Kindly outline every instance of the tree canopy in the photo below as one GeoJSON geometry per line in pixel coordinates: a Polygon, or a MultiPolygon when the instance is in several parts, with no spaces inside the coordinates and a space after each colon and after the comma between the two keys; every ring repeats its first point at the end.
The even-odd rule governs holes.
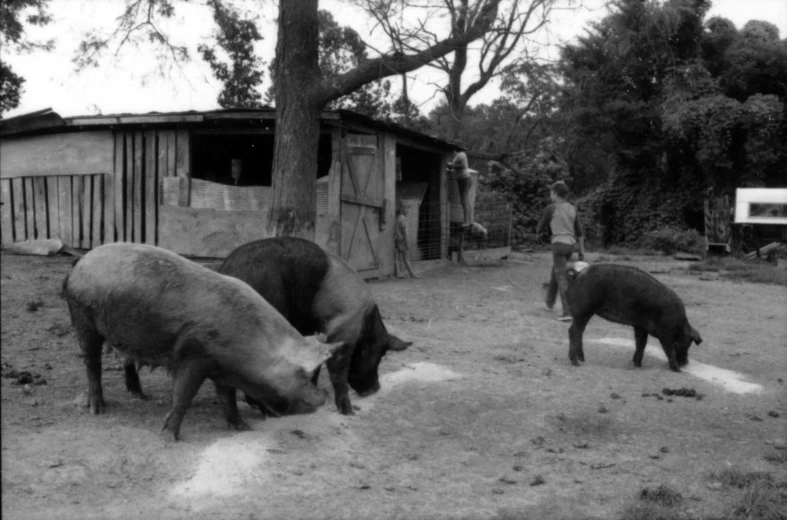
{"type": "Polygon", "coordinates": [[[727,19],[715,18],[704,20],[711,3],[705,0],[669,0],[663,3],[637,0],[615,1],[611,14],[595,25],[578,43],[564,48],[560,64],[565,87],[559,110],[571,121],[566,134],[568,165],[578,187],[597,190],[587,200],[587,212],[598,216],[609,241],[636,241],[645,233],[665,225],[701,228],[702,200],[708,187],[729,195],[734,187],[784,184],[783,169],[787,155],[785,135],[785,87],[787,83],[787,53],[776,27],[766,22],[750,21],[739,33],[727,19]]]}
{"type": "MultiPolygon", "coordinates": [[[[38,49],[49,50],[54,46],[54,41],[39,42],[28,37],[27,26],[42,26],[52,22],[48,10],[49,0],[6,0],[0,3],[0,41],[6,52],[24,53],[38,49]]],[[[0,114],[17,107],[24,89],[25,79],[19,75],[6,63],[0,60],[0,114]]]]}

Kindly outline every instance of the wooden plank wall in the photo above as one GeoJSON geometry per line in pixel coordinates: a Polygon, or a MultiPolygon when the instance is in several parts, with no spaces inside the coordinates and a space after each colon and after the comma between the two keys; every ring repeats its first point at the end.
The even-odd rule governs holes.
{"type": "MultiPolygon", "coordinates": [[[[56,238],[73,247],[88,249],[106,243],[118,241],[157,244],[159,229],[160,180],[166,177],[189,176],[189,131],[170,129],[115,132],[110,141],[111,152],[101,151],[102,161],[106,162],[105,156],[111,156],[111,170],[104,173],[77,174],[71,173],[79,170],[79,163],[60,166],[62,172],[44,168],[49,175],[36,175],[35,151],[44,158],[42,164],[47,165],[52,161],[46,156],[49,152],[46,142],[41,141],[40,150],[24,149],[29,162],[13,176],[0,179],[0,192],[2,205],[0,211],[1,241],[3,245],[33,239],[56,238]]],[[[84,163],[92,173],[93,158],[84,163]]]]}
{"type": "Polygon", "coordinates": [[[142,243],[159,245],[159,211],[161,200],[161,186],[163,178],[181,176],[187,177],[189,172],[189,135],[187,130],[161,130],[129,131],[115,133],[114,178],[110,181],[115,184],[104,193],[105,213],[110,229],[114,229],[114,239],[110,240],[105,231],[105,241],[117,241],[142,243]]]}
{"type": "Polygon", "coordinates": [[[90,248],[100,244],[101,240],[97,238],[101,231],[102,202],[98,196],[103,190],[104,182],[108,175],[102,174],[91,175],[33,176],[0,179],[0,191],[2,195],[2,244],[38,239],[58,238],[65,244],[78,248],[90,248]]]}

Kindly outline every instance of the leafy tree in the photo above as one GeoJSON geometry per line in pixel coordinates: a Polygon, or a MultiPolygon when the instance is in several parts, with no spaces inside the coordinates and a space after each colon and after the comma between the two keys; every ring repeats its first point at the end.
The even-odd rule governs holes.
{"type": "MultiPolygon", "coordinates": [[[[0,41],[6,52],[28,52],[38,49],[51,50],[54,41],[38,42],[30,39],[26,32],[26,25],[43,26],[50,22],[51,18],[47,11],[49,0],[6,0],[0,3],[0,41]]],[[[23,89],[24,78],[16,74],[8,64],[0,60],[0,114],[17,107],[19,103],[23,89]]]]}
{"type": "Polygon", "coordinates": [[[739,33],[728,20],[716,17],[702,24],[709,3],[701,0],[670,0],[664,3],[623,0],[615,3],[611,14],[593,27],[587,36],[563,51],[561,65],[566,84],[560,110],[571,121],[566,136],[568,165],[581,186],[592,187],[601,180],[588,166],[607,165],[604,183],[584,200],[585,209],[601,225],[608,241],[636,241],[649,231],[665,226],[702,228],[702,199],[709,186],[721,194],[741,185],[784,185],[782,166],[787,158],[785,139],[785,87],[787,83],[787,60],[773,24],[751,21],[739,33]],[[590,161],[579,152],[595,147],[596,153],[590,161]]]}
{"type": "Polygon", "coordinates": [[[253,44],[262,39],[253,20],[244,19],[237,10],[216,0],[209,0],[208,4],[213,10],[214,20],[218,28],[216,38],[218,46],[225,51],[229,59],[229,64],[220,60],[212,46],[200,43],[198,50],[204,60],[208,63],[217,79],[225,85],[218,99],[219,105],[225,108],[241,107],[246,108],[258,108],[262,106],[260,93],[256,88],[261,85],[263,73],[261,68],[264,64],[255,54],[253,44]]]}

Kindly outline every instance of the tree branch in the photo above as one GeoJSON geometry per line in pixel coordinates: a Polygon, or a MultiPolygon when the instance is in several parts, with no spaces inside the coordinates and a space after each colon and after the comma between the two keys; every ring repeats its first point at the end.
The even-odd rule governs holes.
{"type": "Polygon", "coordinates": [[[448,54],[460,47],[480,37],[490,28],[496,17],[499,4],[501,0],[489,0],[480,11],[472,26],[464,34],[453,35],[419,52],[412,54],[389,54],[363,62],[353,69],[343,74],[325,79],[315,91],[314,96],[314,101],[321,106],[341,97],[374,80],[411,71],[448,54]]]}

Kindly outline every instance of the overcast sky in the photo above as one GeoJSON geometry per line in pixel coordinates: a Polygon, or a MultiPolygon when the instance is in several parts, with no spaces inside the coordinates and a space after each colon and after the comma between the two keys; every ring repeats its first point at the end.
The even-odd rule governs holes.
{"type": "MultiPolygon", "coordinates": [[[[40,39],[56,39],[56,50],[48,53],[40,52],[18,56],[8,54],[2,49],[2,59],[10,63],[15,72],[26,79],[20,107],[5,114],[8,117],[50,107],[63,116],[92,114],[137,113],[191,110],[209,110],[219,108],[216,101],[221,88],[206,65],[198,58],[184,65],[182,69],[172,68],[162,74],[148,47],[125,48],[116,58],[110,55],[103,60],[100,67],[76,73],[72,61],[77,44],[85,31],[113,27],[114,19],[122,13],[124,3],[119,0],[53,0],[50,7],[55,21],[44,29],[34,28],[29,34],[40,39]]],[[[787,0],[713,0],[713,7],[708,16],[720,16],[730,19],[739,29],[750,19],[766,20],[779,27],[781,39],[787,37],[787,0]]],[[[195,59],[197,44],[210,36],[214,26],[209,10],[201,0],[190,4],[177,3],[177,16],[168,27],[174,41],[187,45],[195,59]]],[[[581,34],[589,21],[600,19],[606,12],[603,0],[584,0],[585,8],[552,17],[548,35],[543,41],[553,52],[561,41],[568,41],[581,34]]],[[[371,33],[373,25],[343,0],[320,0],[320,7],[331,11],[340,24],[353,26],[367,42],[383,43],[371,33]]],[[[425,112],[437,102],[432,83],[442,79],[433,69],[423,68],[409,74],[412,99],[422,104],[425,112]]],[[[268,62],[272,59],[276,40],[275,5],[269,0],[251,0],[260,6],[261,32],[265,38],[257,47],[258,54],[268,62]]],[[[497,96],[496,85],[490,85],[474,98],[472,104],[490,101],[497,96]]],[[[263,90],[269,85],[266,78],[263,90]]]]}

